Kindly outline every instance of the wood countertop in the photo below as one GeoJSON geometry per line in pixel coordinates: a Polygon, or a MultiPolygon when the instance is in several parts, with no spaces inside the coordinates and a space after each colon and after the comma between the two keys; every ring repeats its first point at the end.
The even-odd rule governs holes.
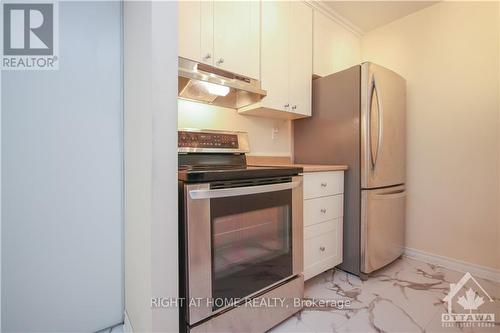
{"type": "Polygon", "coordinates": [[[304,172],[314,172],[337,171],[343,171],[348,169],[348,165],[336,165],[314,164],[310,164],[292,163],[290,157],[286,156],[247,156],[247,164],[257,166],[276,166],[297,167],[302,167],[304,172]]]}

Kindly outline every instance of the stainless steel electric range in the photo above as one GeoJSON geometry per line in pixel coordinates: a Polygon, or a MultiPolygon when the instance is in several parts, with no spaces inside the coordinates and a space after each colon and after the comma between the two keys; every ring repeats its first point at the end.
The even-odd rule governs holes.
{"type": "Polygon", "coordinates": [[[180,320],[183,331],[198,332],[264,332],[301,309],[299,299],[303,298],[303,209],[301,168],[281,167],[247,167],[245,153],[249,152],[247,133],[200,130],[180,130],[178,134],[180,250],[180,296],[182,300],[180,320]]]}

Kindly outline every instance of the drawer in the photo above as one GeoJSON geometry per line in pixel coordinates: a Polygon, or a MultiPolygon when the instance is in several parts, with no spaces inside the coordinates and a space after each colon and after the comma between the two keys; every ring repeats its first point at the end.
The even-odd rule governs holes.
{"type": "Polygon", "coordinates": [[[304,226],[312,225],[337,218],[343,216],[343,193],[338,195],[309,199],[304,201],[304,226]]]}
{"type": "Polygon", "coordinates": [[[306,280],[322,272],[334,267],[342,262],[342,217],[307,227],[304,230],[304,276],[306,280]]]}
{"type": "Polygon", "coordinates": [[[343,193],[344,181],[344,171],[335,171],[333,172],[320,172],[304,173],[303,178],[303,187],[304,199],[308,199],[339,194],[343,193]]]}

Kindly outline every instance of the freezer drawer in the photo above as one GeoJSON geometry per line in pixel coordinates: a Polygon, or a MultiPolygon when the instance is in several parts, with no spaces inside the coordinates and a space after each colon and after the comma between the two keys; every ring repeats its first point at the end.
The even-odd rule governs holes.
{"type": "Polygon", "coordinates": [[[406,191],[404,186],[396,186],[382,189],[370,190],[363,190],[361,197],[362,204],[361,225],[361,271],[365,273],[370,273],[390,263],[400,256],[403,252],[404,244],[406,191]]]}

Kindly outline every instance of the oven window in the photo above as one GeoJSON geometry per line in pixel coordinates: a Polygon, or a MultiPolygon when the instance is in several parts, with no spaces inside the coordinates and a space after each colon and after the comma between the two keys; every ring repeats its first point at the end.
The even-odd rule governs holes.
{"type": "MultiPolygon", "coordinates": [[[[292,239],[291,235],[292,215],[292,190],[287,190],[234,197],[211,199],[212,267],[212,292],[213,298],[222,298],[228,300],[248,296],[292,275],[292,239]]],[[[215,301],[214,310],[218,308],[215,301]]]]}

